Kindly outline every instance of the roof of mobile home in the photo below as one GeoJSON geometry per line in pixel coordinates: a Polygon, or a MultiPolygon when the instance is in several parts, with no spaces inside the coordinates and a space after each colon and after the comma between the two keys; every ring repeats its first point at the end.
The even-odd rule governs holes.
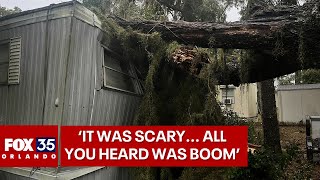
{"type": "Polygon", "coordinates": [[[277,91],[285,91],[300,90],[307,90],[316,89],[320,89],[320,84],[298,84],[294,85],[279,85],[277,89],[277,91]]]}
{"type": "Polygon", "coordinates": [[[57,4],[52,4],[48,6],[36,9],[25,11],[18,13],[13,14],[2,17],[0,17],[0,31],[4,29],[9,29],[15,27],[38,22],[56,19],[74,16],[75,17],[91,25],[96,27],[101,28],[101,22],[95,14],[80,3],[76,1],[68,1],[70,2],[65,2],[57,4]]]}

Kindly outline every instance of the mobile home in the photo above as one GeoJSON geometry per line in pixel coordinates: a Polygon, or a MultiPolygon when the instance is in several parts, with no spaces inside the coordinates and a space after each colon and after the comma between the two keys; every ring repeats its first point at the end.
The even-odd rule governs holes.
{"type": "Polygon", "coordinates": [[[278,114],[278,118],[280,122],[287,122],[294,123],[305,122],[308,116],[320,116],[320,103],[319,105],[320,98],[320,84],[298,84],[296,85],[278,85],[276,92],[276,103],[278,114]]]}
{"type": "MultiPolygon", "coordinates": [[[[130,61],[123,60],[120,55],[113,52],[111,47],[102,40],[107,38],[101,28],[101,22],[95,14],[76,1],[72,1],[7,16],[0,18],[0,125],[15,125],[19,124],[28,125],[124,125],[131,124],[143,93],[143,88],[137,75],[136,69],[130,61]]],[[[88,168],[2,168],[0,172],[0,179],[55,179],[128,179],[128,170],[124,168],[92,167],[88,168]]]]}

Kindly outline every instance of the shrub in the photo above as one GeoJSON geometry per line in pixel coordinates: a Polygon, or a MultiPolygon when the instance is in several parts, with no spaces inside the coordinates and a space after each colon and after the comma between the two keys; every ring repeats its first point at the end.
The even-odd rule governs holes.
{"type": "Polygon", "coordinates": [[[258,151],[254,154],[249,153],[248,156],[249,163],[247,168],[243,168],[233,169],[230,174],[230,179],[235,179],[239,180],[244,179],[266,179],[270,180],[275,179],[286,179],[284,171],[293,159],[297,157],[298,151],[297,146],[293,145],[283,152],[278,154],[268,150],[262,149],[258,151]]]}

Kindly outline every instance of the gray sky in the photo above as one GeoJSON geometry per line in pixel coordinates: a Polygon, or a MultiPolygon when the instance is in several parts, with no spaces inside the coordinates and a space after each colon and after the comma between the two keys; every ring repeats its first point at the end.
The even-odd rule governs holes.
{"type": "Polygon", "coordinates": [[[59,3],[64,2],[69,0],[0,0],[0,5],[8,8],[12,8],[16,6],[22,9],[23,10],[28,10],[42,7],[47,6],[53,3],[59,3]]]}
{"type": "MultiPolygon", "coordinates": [[[[0,5],[4,7],[11,8],[11,9],[16,6],[22,9],[23,10],[28,10],[37,8],[47,6],[53,3],[59,3],[64,2],[69,0],[0,0],[0,5]]],[[[234,8],[230,8],[227,12],[227,21],[230,22],[239,20],[240,16],[239,14],[239,10],[233,7],[234,8]]]]}
{"type": "Polygon", "coordinates": [[[229,9],[228,8],[226,15],[227,13],[227,18],[225,19],[229,22],[239,21],[241,17],[239,13],[240,11],[241,10],[234,7],[233,7],[229,9]]]}

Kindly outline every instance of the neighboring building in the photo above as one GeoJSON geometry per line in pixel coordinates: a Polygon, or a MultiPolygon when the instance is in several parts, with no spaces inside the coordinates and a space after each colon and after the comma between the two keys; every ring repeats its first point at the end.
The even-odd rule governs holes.
{"type": "MultiPolygon", "coordinates": [[[[305,122],[306,116],[320,116],[320,84],[301,84],[297,85],[278,85],[275,95],[278,118],[279,122],[292,122],[297,123],[301,121],[305,122]]],[[[257,99],[257,84],[244,84],[237,87],[232,85],[228,85],[228,89],[223,85],[218,86],[218,99],[221,103],[222,108],[226,108],[235,112],[241,117],[253,117],[257,116],[258,112],[257,99]]]]}
{"type": "Polygon", "coordinates": [[[320,116],[320,84],[300,84],[298,85],[279,85],[276,92],[276,101],[278,112],[278,118],[280,122],[292,122],[297,123],[301,121],[305,121],[307,116],[320,116]]]}
{"type": "MultiPolygon", "coordinates": [[[[110,50],[108,46],[102,39],[108,39],[101,29],[101,23],[97,16],[78,2],[72,1],[11,15],[0,18],[0,125],[29,124],[38,125],[122,125],[131,124],[135,113],[141,100],[143,92],[141,84],[136,75],[136,71],[131,62],[126,62],[118,55],[110,50]]],[[[42,168],[36,171],[31,178],[44,179],[72,179],[76,178],[87,179],[128,179],[128,169],[115,167],[65,168],[42,168]]],[[[31,168],[1,168],[0,173],[0,179],[30,179],[31,168]]]]}
{"type": "Polygon", "coordinates": [[[253,84],[244,84],[237,87],[230,85],[229,84],[227,88],[225,87],[227,86],[223,85],[218,86],[218,99],[221,103],[222,104],[222,108],[227,108],[228,110],[232,110],[238,114],[238,116],[243,117],[249,118],[252,117],[256,117],[258,113],[257,106],[257,87],[255,83],[251,83],[253,84]]]}

